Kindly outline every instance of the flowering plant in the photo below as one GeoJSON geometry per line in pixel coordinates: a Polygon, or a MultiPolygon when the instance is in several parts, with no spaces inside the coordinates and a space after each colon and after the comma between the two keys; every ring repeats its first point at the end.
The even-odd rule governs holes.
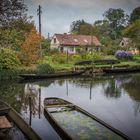
{"type": "Polygon", "coordinates": [[[133,54],[131,52],[122,50],[117,50],[115,54],[116,58],[123,60],[128,60],[133,59],[133,54]]]}

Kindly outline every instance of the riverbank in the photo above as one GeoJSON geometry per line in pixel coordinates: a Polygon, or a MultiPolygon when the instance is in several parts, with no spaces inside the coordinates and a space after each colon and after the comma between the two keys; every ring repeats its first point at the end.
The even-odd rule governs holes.
{"type": "MultiPolygon", "coordinates": [[[[73,66],[72,64],[72,66],[68,68],[62,67],[58,69],[56,67],[54,71],[57,72],[59,72],[64,71],[62,72],[74,71],[85,70],[85,71],[84,75],[88,75],[89,77],[89,75],[102,74],[104,71],[104,69],[109,69],[122,68],[131,69],[129,68],[133,69],[137,68],[140,69],[140,64],[134,65],[128,64],[130,65],[126,64],[124,65],[122,64],[116,64],[112,65],[96,65],[92,66],[94,65],[78,66],[73,66]]],[[[10,70],[5,69],[7,70],[1,70],[0,73],[0,80],[14,80],[12,79],[17,80],[21,77],[18,76],[21,74],[36,74],[37,72],[37,66],[33,66],[29,67],[23,67],[19,69],[20,68],[16,69],[10,70]]],[[[42,72],[41,71],[38,73],[43,74],[45,74],[45,72],[40,73],[42,72]]]]}

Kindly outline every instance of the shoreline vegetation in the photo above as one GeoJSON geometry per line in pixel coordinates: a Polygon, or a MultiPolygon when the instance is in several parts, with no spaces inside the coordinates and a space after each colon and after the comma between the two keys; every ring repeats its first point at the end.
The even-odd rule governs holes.
{"type": "Polygon", "coordinates": [[[137,62],[120,62],[122,63],[114,64],[94,64],[94,66],[92,65],[81,65],[65,64],[58,64],[53,67],[53,68],[48,65],[49,64],[39,65],[35,65],[26,67],[22,67],[15,69],[11,69],[0,70],[0,80],[15,80],[22,79],[19,76],[19,74],[46,74],[58,72],[65,71],[65,72],[70,71],[86,70],[85,74],[92,75],[94,72],[95,76],[97,74],[101,74],[103,72],[102,69],[107,68],[130,68],[140,67],[140,64],[137,62]],[[47,67],[49,66],[50,68],[47,67]],[[41,67],[43,68],[40,68],[41,67]]]}

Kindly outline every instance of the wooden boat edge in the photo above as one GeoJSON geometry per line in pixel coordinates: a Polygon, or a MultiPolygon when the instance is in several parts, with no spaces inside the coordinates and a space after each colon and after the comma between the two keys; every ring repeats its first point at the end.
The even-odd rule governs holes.
{"type": "Polygon", "coordinates": [[[106,68],[102,70],[104,71],[102,72],[109,73],[133,73],[140,72],[140,68],[106,68]]]}
{"type": "Polygon", "coordinates": [[[82,74],[86,71],[72,71],[68,72],[62,73],[46,74],[19,74],[18,76],[25,79],[42,79],[51,78],[66,77],[77,76],[82,74]]]}
{"type": "MultiPolygon", "coordinates": [[[[90,117],[98,122],[102,125],[118,135],[127,140],[133,140],[125,134],[120,131],[117,129],[104,122],[104,121],[98,118],[94,115],[93,115],[85,110],[76,105],[75,105],[72,103],[68,101],[61,98],[53,97],[55,98],[51,97],[50,98],[46,98],[43,100],[48,99],[60,99],[67,102],[72,104],[76,110],[77,110],[90,117]]],[[[49,117],[50,120],[52,125],[54,128],[58,133],[58,134],[62,135],[62,139],[63,137],[64,132],[65,133],[67,133],[56,121],[51,114],[52,113],[48,113],[50,112],[46,110],[48,109],[44,109],[45,113],[49,116],[46,117],[49,117]],[[63,132],[58,132],[57,128],[62,129],[61,131],[63,132]],[[63,133],[63,134],[59,134],[62,133],[63,133]]],[[[68,135],[71,140],[72,138],[68,135]]]]}
{"type": "Polygon", "coordinates": [[[17,112],[11,107],[6,103],[2,101],[0,102],[3,102],[6,106],[7,104],[8,110],[6,110],[5,114],[3,110],[2,116],[3,115],[5,115],[11,118],[12,120],[17,126],[25,135],[25,136],[31,140],[41,140],[40,136],[34,131],[32,127],[28,125],[26,121],[22,118],[18,112],[17,112]]]}
{"type": "MultiPolygon", "coordinates": [[[[60,136],[63,140],[67,140],[65,139],[70,140],[72,140],[71,136],[61,127],[60,126],[57,122],[53,117],[51,114],[51,113],[48,112],[47,109],[46,110],[44,106],[44,112],[45,118],[46,116],[48,120],[55,130],[60,136]]],[[[50,97],[49,99],[60,99],[58,98],[54,98],[50,97]]],[[[69,103],[71,102],[65,101],[69,103]]]]}
{"type": "Polygon", "coordinates": [[[8,114],[12,119],[14,122],[19,128],[19,130],[20,128],[22,132],[31,140],[41,140],[40,136],[32,129],[32,127],[27,124],[25,120],[22,119],[22,118],[15,110],[11,109],[8,114]]]}

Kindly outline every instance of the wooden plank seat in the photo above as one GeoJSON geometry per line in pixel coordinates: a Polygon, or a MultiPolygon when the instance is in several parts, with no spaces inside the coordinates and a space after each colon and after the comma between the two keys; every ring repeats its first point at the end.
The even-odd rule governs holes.
{"type": "Polygon", "coordinates": [[[11,123],[9,121],[6,117],[7,116],[0,116],[0,129],[8,129],[12,127],[11,123]]]}

